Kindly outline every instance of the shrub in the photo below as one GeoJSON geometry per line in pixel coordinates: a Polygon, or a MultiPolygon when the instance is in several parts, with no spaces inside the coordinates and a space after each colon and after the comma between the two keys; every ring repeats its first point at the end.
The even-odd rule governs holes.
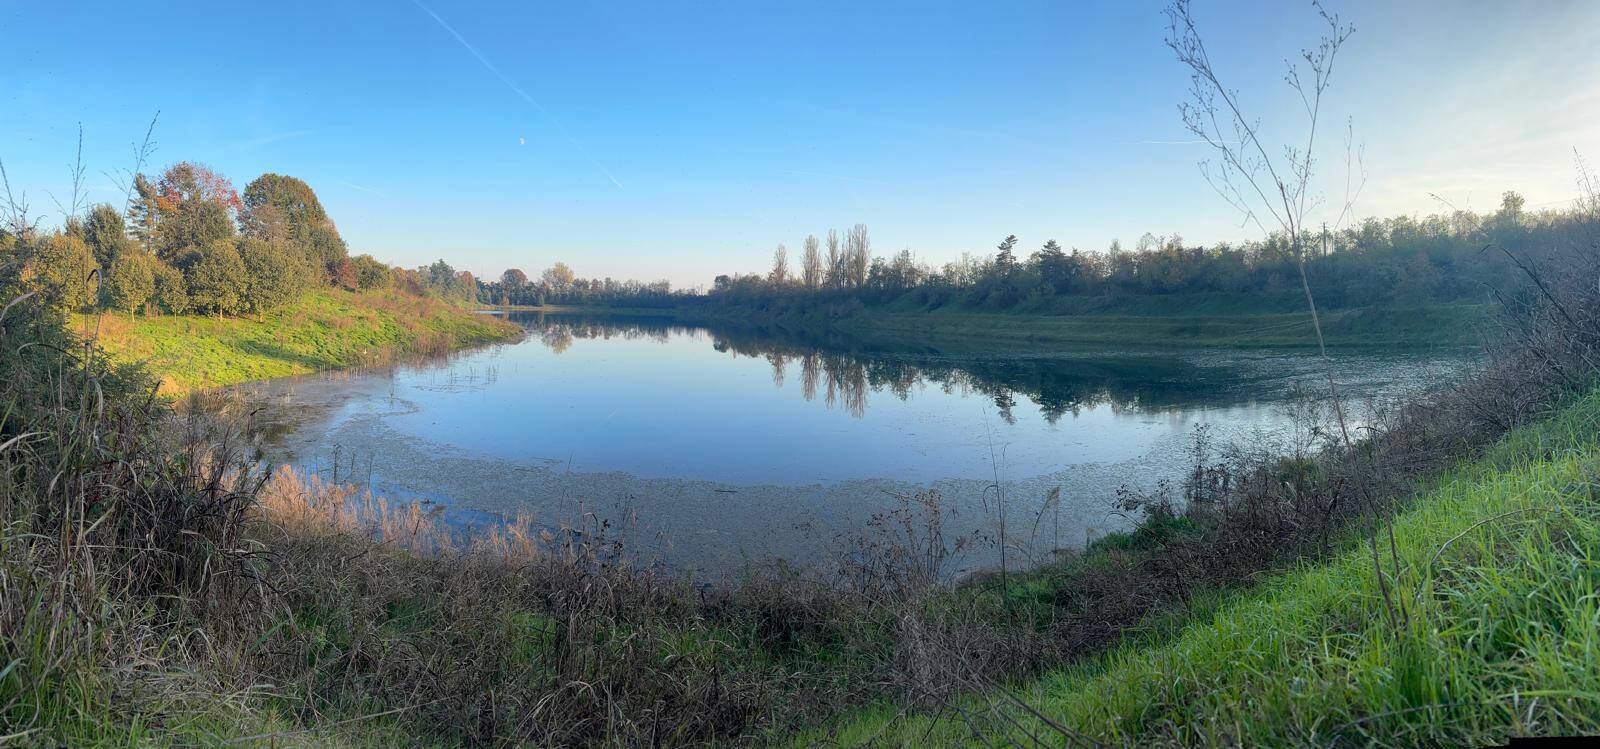
{"type": "Polygon", "coordinates": [[[79,237],[63,234],[55,234],[45,238],[35,246],[32,261],[34,278],[42,297],[62,310],[75,311],[87,306],[92,301],[95,284],[91,276],[98,266],[88,245],[79,237]]]}

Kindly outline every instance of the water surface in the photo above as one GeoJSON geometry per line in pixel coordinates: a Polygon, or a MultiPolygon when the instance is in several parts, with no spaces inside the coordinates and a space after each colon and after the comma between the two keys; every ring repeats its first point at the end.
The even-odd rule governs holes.
{"type": "MultiPolygon", "coordinates": [[[[996,536],[998,503],[1007,502],[1012,539],[1024,537],[1031,551],[1071,545],[1130,524],[1113,506],[1119,486],[1145,490],[1185,472],[1196,427],[1205,425],[1215,440],[1273,441],[1286,438],[1288,397],[1294,386],[1323,387],[1326,366],[1305,353],[1200,350],[1152,351],[1057,347],[1043,350],[952,349],[907,342],[875,346],[773,330],[715,330],[656,319],[518,314],[512,317],[529,330],[525,340],[382,370],[295,378],[243,386],[237,394],[265,407],[271,457],[331,476],[368,483],[380,495],[442,503],[466,523],[526,512],[554,524],[588,511],[614,519],[632,517],[633,546],[648,558],[717,575],[775,556],[807,563],[842,553],[872,520],[908,493],[936,489],[949,509],[945,523],[950,534],[996,536]]],[[[1383,352],[1335,355],[1332,365],[1343,391],[1353,400],[1391,397],[1444,380],[1467,363],[1459,354],[1383,352]]],[[[967,566],[992,564],[992,553],[973,552],[967,566]]]]}

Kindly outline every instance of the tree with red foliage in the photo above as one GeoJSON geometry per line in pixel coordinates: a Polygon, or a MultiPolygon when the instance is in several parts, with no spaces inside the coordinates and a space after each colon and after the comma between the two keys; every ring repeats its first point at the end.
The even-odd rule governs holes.
{"type": "Polygon", "coordinates": [[[164,170],[153,187],[153,204],[155,216],[154,248],[159,257],[170,262],[178,261],[195,248],[207,246],[219,240],[232,238],[235,233],[235,217],[242,206],[239,195],[228,179],[203,165],[191,162],[179,162],[164,170]]]}
{"type": "Polygon", "coordinates": [[[340,260],[333,266],[332,283],[348,290],[355,290],[359,288],[359,279],[355,264],[350,258],[346,257],[340,260]]]}

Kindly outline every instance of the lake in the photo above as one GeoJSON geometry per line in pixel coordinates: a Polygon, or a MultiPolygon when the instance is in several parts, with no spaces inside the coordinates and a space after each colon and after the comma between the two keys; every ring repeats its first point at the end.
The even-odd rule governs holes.
{"type": "MultiPolygon", "coordinates": [[[[528,332],[524,340],[407,365],[254,383],[230,391],[260,411],[269,458],[343,481],[361,482],[383,497],[434,503],[463,528],[523,513],[555,525],[590,512],[628,527],[630,547],[645,560],[717,577],[778,557],[808,565],[846,552],[873,520],[913,492],[937,490],[948,534],[994,538],[1002,502],[1018,555],[1035,556],[1132,525],[1114,503],[1119,488],[1149,491],[1186,473],[1198,426],[1216,443],[1270,444],[1293,438],[1289,413],[1294,386],[1325,390],[1327,365],[1312,352],[1063,348],[1017,350],[898,341],[870,345],[844,337],[685,325],[668,319],[512,313],[528,332]]],[[[1380,352],[1334,354],[1330,365],[1350,403],[1394,398],[1448,380],[1472,360],[1457,352],[1380,352]]],[[[976,544],[955,572],[993,565],[993,546],[976,544]]]]}

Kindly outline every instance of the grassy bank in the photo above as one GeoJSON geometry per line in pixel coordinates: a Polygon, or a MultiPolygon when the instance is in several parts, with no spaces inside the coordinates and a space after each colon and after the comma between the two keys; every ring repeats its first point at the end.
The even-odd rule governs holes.
{"type": "Polygon", "coordinates": [[[1369,549],[1353,537],[1344,552],[1269,579],[1248,592],[1217,597],[1192,605],[1190,623],[1166,634],[1144,637],[1088,663],[945,709],[905,712],[899,705],[876,708],[797,742],[892,746],[1028,743],[1030,734],[1051,745],[1196,746],[1492,745],[1512,735],[1589,734],[1600,732],[1600,606],[1593,593],[1600,584],[1600,395],[1590,394],[1548,421],[1514,432],[1486,456],[1458,467],[1425,491],[1392,523],[1399,573],[1387,564],[1382,585],[1369,549]]]}
{"type": "Polygon", "coordinates": [[[336,289],[321,289],[261,318],[194,316],[129,316],[113,313],[75,318],[74,325],[86,336],[96,337],[101,348],[117,362],[141,364],[160,380],[163,395],[179,395],[198,389],[331,369],[387,363],[410,356],[438,353],[466,346],[515,338],[519,330],[492,316],[474,314],[432,298],[381,291],[353,292],[336,289]]]}

